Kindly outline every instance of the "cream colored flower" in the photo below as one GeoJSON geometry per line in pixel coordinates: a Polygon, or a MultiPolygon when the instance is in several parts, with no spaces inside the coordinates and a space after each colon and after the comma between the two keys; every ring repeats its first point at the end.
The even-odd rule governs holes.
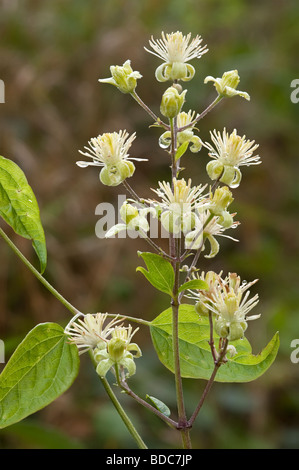
{"type": "Polygon", "coordinates": [[[108,324],[104,325],[107,319],[108,314],[96,313],[98,314],[87,314],[83,316],[83,321],[79,318],[77,322],[75,317],[65,328],[65,334],[68,336],[71,343],[76,344],[81,354],[91,349],[98,347],[105,347],[107,339],[115,327],[122,320],[116,318],[111,320],[108,324]]]}
{"type": "Polygon", "coordinates": [[[218,335],[232,341],[242,338],[247,328],[247,321],[258,319],[260,315],[247,316],[250,311],[259,303],[258,294],[249,299],[250,292],[249,289],[258,281],[255,280],[249,283],[245,281],[241,283],[240,277],[235,273],[230,273],[223,280],[221,271],[219,274],[211,272],[201,274],[200,278],[209,284],[209,290],[190,290],[186,296],[191,299],[196,301],[195,308],[199,314],[205,316],[211,311],[215,316],[215,330],[218,335]]]}
{"type": "Polygon", "coordinates": [[[258,144],[255,144],[255,141],[246,140],[245,136],[242,137],[238,135],[235,128],[231,134],[227,133],[225,127],[221,136],[221,133],[216,131],[210,132],[214,146],[207,142],[203,145],[210,150],[209,155],[213,160],[207,164],[207,171],[209,176],[213,181],[218,179],[232,188],[238,187],[242,176],[239,167],[242,166],[256,165],[261,163],[259,155],[253,155],[254,151],[258,148],[258,144]]]}
{"type": "Polygon", "coordinates": [[[219,336],[226,337],[230,340],[236,340],[242,338],[247,327],[247,321],[258,319],[260,315],[247,316],[250,311],[259,303],[258,294],[249,299],[250,292],[248,289],[258,281],[256,279],[248,284],[245,280],[242,284],[240,277],[235,273],[230,273],[227,277],[217,284],[212,296],[203,301],[206,307],[216,315],[215,328],[219,336]]]}
{"type": "Polygon", "coordinates": [[[105,133],[89,140],[89,147],[84,147],[88,152],[78,151],[82,154],[92,159],[92,162],[78,161],[76,164],[82,168],[89,166],[98,166],[103,167],[100,174],[100,178],[103,184],[110,186],[115,186],[119,184],[127,178],[132,176],[135,170],[135,166],[131,160],[142,161],[146,161],[146,160],[133,157],[130,157],[128,151],[136,137],[136,133],[133,133],[130,137],[126,130],[110,133],[105,133]]]}
{"type": "Polygon", "coordinates": [[[220,97],[227,97],[240,96],[246,99],[246,100],[250,100],[250,97],[248,93],[237,90],[237,87],[240,81],[240,78],[237,70],[231,70],[223,74],[222,78],[215,78],[211,76],[207,76],[204,81],[205,84],[210,81],[214,82],[214,85],[220,97]]]}
{"type": "Polygon", "coordinates": [[[156,77],[158,81],[163,82],[169,80],[179,80],[188,81],[192,79],[195,73],[194,67],[186,63],[193,59],[199,58],[208,51],[207,47],[201,45],[202,41],[202,37],[198,35],[191,40],[191,32],[185,37],[181,32],[177,31],[177,32],[165,35],[162,31],[162,39],[155,40],[152,36],[149,42],[152,50],[144,48],[149,52],[155,55],[163,61],[163,63],[156,71],[156,77]]]}
{"type": "MultiPolygon", "coordinates": [[[[202,194],[206,187],[202,185],[191,187],[191,179],[188,180],[188,184],[184,179],[179,179],[173,178],[173,187],[167,182],[159,182],[159,188],[153,191],[160,197],[161,201],[159,205],[161,209],[161,225],[169,232],[178,234],[182,231],[185,233],[191,230],[196,224],[196,217],[195,209],[203,205],[206,197],[202,195],[202,194]]],[[[151,202],[157,203],[155,200],[151,202]]]]}
{"type": "Polygon", "coordinates": [[[103,349],[95,350],[94,355],[95,360],[98,364],[96,370],[101,377],[104,377],[111,368],[116,366],[127,370],[127,375],[130,376],[134,374],[136,370],[134,359],[141,357],[142,353],[138,345],[131,342],[134,335],[139,329],[139,327],[133,331],[131,325],[127,327],[119,326],[112,330],[110,339],[107,344],[107,349],[103,349]]]}
{"type": "MultiPolygon", "coordinates": [[[[180,112],[177,116],[177,127],[178,129],[186,127],[183,131],[178,131],[177,136],[177,141],[179,146],[187,142],[191,144],[190,149],[191,152],[196,153],[200,151],[202,147],[202,142],[200,138],[194,134],[193,130],[195,127],[190,125],[198,115],[193,111],[189,110],[188,113],[184,112],[180,112]]],[[[160,147],[164,149],[168,148],[171,144],[171,131],[166,131],[161,135],[159,139],[159,143],[160,147]]]]}
{"type": "Polygon", "coordinates": [[[111,227],[106,234],[104,238],[111,238],[120,232],[124,230],[131,230],[140,231],[142,236],[143,234],[149,231],[150,227],[147,219],[147,215],[151,213],[156,218],[156,210],[152,207],[138,208],[129,203],[126,200],[122,205],[120,209],[120,214],[122,219],[125,223],[119,223],[111,227]]]}
{"type": "Polygon", "coordinates": [[[231,228],[236,228],[239,224],[239,222],[233,222],[233,215],[229,214],[231,217],[231,225],[225,223],[225,227],[218,222],[222,222],[221,216],[215,216],[209,221],[211,215],[209,210],[206,210],[204,206],[202,209],[197,211],[197,222],[195,228],[185,235],[185,245],[186,249],[197,250],[202,247],[202,251],[206,250],[205,249],[206,240],[208,240],[210,245],[210,253],[204,257],[208,258],[215,257],[219,251],[219,243],[215,237],[221,236],[224,237],[229,238],[234,241],[239,241],[232,237],[224,234],[223,233],[226,229],[231,228]]]}
{"type": "Polygon", "coordinates": [[[121,66],[110,66],[111,77],[106,79],[98,79],[99,82],[111,84],[115,86],[123,93],[133,93],[137,85],[137,80],[143,77],[138,71],[133,71],[130,60],[128,60],[121,66]]]}

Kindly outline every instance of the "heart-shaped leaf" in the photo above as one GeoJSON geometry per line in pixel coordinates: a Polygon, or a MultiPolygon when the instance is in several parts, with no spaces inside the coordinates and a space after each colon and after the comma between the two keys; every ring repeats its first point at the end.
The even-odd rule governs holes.
{"type": "MultiPolygon", "coordinates": [[[[207,318],[199,316],[194,310],[194,306],[186,304],[181,304],[179,311],[179,339],[181,371],[182,377],[209,379],[214,369],[214,364],[208,342],[210,334],[209,322],[207,318]]],[[[236,347],[237,353],[233,358],[228,358],[228,362],[220,367],[217,373],[215,380],[219,382],[248,382],[257,379],[268,369],[275,359],[279,346],[279,337],[277,332],[267,346],[257,355],[253,355],[250,344],[246,338],[237,341],[229,342],[236,347]]],[[[150,329],[154,346],[160,360],[167,368],[173,372],[172,330],[172,309],[170,308],[163,312],[155,319],[151,322],[150,329]]],[[[219,338],[215,333],[214,337],[216,345],[219,338]]]]}
{"type": "Polygon", "coordinates": [[[79,358],[77,346],[67,343],[67,338],[62,327],[54,323],[42,323],[33,328],[19,345],[11,357],[0,376],[0,429],[15,423],[46,406],[57,398],[69,388],[77,375],[79,368],[79,358]]]}
{"type": "Polygon", "coordinates": [[[0,156],[0,214],[5,221],[10,225],[17,234],[27,239],[30,239],[39,259],[41,268],[41,272],[44,272],[47,262],[47,254],[45,237],[43,228],[41,222],[39,208],[34,193],[29,185],[25,175],[21,169],[15,163],[10,160],[0,156]]]}

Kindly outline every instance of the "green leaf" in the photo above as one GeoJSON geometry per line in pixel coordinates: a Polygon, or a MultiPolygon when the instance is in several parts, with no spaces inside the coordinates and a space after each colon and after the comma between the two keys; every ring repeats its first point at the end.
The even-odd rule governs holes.
{"type": "Polygon", "coordinates": [[[146,252],[142,253],[138,251],[138,255],[142,257],[147,267],[148,271],[147,271],[142,267],[138,267],[135,271],[140,271],[155,288],[171,296],[174,284],[175,275],[171,263],[166,260],[161,256],[157,254],[146,252]]]}
{"type": "Polygon", "coordinates": [[[10,225],[17,234],[27,239],[31,239],[32,243],[40,262],[41,272],[43,273],[46,267],[47,261],[47,254],[45,237],[43,228],[41,222],[39,208],[34,194],[28,183],[25,175],[21,169],[15,163],[10,160],[0,156],[0,214],[5,221],[10,225]]]}
{"type": "Polygon", "coordinates": [[[160,400],[152,396],[146,395],[146,397],[156,409],[166,416],[169,417],[171,413],[170,409],[160,400]]]}
{"type": "Polygon", "coordinates": [[[30,331],[14,352],[0,376],[0,429],[15,423],[46,406],[62,394],[70,387],[78,373],[80,361],[76,345],[69,344],[61,326],[54,323],[44,323],[38,325],[30,331]]]}
{"type": "Polygon", "coordinates": [[[195,279],[187,282],[180,286],[179,290],[178,291],[179,293],[183,291],[188,289],[192,289],[205,290],[209,288],[208,284],[204,281],[199,279],[195,279]]]}
{"type": "MultiPolygon", "coordinates": [[[[182,377],[209,379],[212,373],[214,366],[208,341],[210,333],[209,322],[207,318],[200,317],[194,310],[194,306],[186,304],[181,304],[179,311],[179,339],[181,370],[182,377]]],[[[248,382],[256,379],[262,375],[272,364],[277,354],[279,346],[279,337],[277,332],[267,346],[257,355],[253,355],[250,344],[246,338],[237,341],[229,342],[237,348],[237,354],[232,358],[228,358],[228,362],[220,367],[217,373],[215,380],[219,382],[248,382]]],[[[172,330],[172,309],[170,308],[163,312],[155,319],[151,322],[150,329],[154,346],[160,360],[167,368],[173,372],[172,330]]],[[[215,334],[214,337],[216,346],[219,337],[215,334]]]]}
{"type": "Polygon", "coordinates": [[[182,157],[186,151],[188,147],[189,143],[189,141],[185,141],[184,143],[180,145],[175,155],[175,161],[176,161],[182,157]]]}

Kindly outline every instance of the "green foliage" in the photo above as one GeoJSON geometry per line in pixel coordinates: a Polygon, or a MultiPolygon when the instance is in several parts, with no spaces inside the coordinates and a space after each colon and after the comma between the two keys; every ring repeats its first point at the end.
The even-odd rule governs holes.
{"type": "Polygon", "coordinates": [[[79,359],[77,347],[68,343],[62,327],[54,323],[42,323],[32,329],[20,344],[10,359],[0,376],[0,428],[4,428],[21,420],[44,407],[56,399],[70,387],[77,375],[79,368],[79,359]]]}
{"type": "Polygon", "coordinates": [[[181,285],[178,291],[180,293],[188,289],[192,289],[205,290],[209,288],[208,284],[204,281],[199,279],[195,279],[193,280],[187,281],[187,282],[181,285]]]}
{"type": "Polygon", "coordinates": [[[175,155],[175,161],[179,160],[185,153],[188,147],[189,143],[189,141],[187,141],[180,145],[175,155]]]}
{"type": "Polygon", "coordinates": [[[41,272],[44,272],[47,262],[47,253],[44,233],[40,218],[39,208],[34,194],[27,181],[26,177],[21,169],[15,163],[10,160],[0,156],[0,213],[3,218],[13,229],[16,233],[27,239],[31,239],[34,248],[40,261],[41,272]]]}
{"type": "Polygon", "coordinates": [[[154,407],[166,416],[169,417],[171,413],[169,408],[160,400],[152,396],[146,395],[146,397],[154,407]]]}
{"type": "MultiPolygon", "coordinates": [[[[209,322],[207,318],[199,317],[195,311],[193,306],[186,304],[181,304],[179,314],[179,336],[181,371],[183,377],[202,379],[209,380],[214,368],[214,363],[211,354],[210,347],[208,343],[210,336],[209,322]]],[[[220,367],[215,380],[219,382],[247,382],[255,380],[263,374],[268,369],[275,359],[279,345],[279,341],[278,332],[259,355],[253,355],[250,344],[246,338],[236,341],[229,342],[237,348],[237,354],[232,358],[228,358],[228,362],[220,367]]],[[[161,362],[169,369],[173,372],[172,325],[172,309],[170,308],[163,312],[155,319],[151,323],[150,329],[154,346],[161,362]]],[[[214,335],[216,344],[219,337],[214,335]]]]}
{"type": "Polygon", "coordinates": [[[147,252],[142,253],[138,251],[138,255],[142,257],[147,267],[148,271],[147,271],[142,267],[138,267],[135,271],[140,271],[155,288],[171,296],[172,296],[172,291],[174,284],[174,272],[171,264],[161,256],[159,255],[147,252]]]}

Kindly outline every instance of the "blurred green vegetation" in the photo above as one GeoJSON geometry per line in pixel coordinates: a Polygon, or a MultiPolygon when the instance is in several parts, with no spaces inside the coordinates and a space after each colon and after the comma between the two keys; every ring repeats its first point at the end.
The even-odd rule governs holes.
{"type": "MultiPolygon", "coordinates": [[[[149,127],[152,121],[135,102],[112,87],[97,83],[98,78],[110,77],[109,66],[131,59],[133,68],[145,77],[138,82],[138,94],[158,113],[161,94],[167,85],[155,82],[154,72],[159,60],[144,51],[150,36],[159,37],[162,31],[201,34],[210,51],[199,61],[192,62],[196,69],[195,78],[188,85],[186,109],[203,110],[215,96],[214,86],[202,84],[206,75],[221,76],[224,71],[238,69],[241,79],[239,88],[251,94],[251,102],[238,98],[224,101],[200,123],[200,137],[209,140],[209,130],[227,128],[258,142],[263,165],[244,169],[242,185],[234,192],[233,208],[239,213],[238,244],[222,238],[220,254],[210,263],[203,259],[200,268],[238,272],[246,280],[260,279],[257,289],[261,299],[258,308],[263,317],[249,326],[248,335],[256,354],[279,329],[281,337],[281,346],[277,360],[263,377],[253,383],[241,385],[215,385],[194,427],[193,440],[195,448],[299,448],[299,365],[290,362],[291,340],[299,337],[298,238],[299,185],[298,180],[298,137],[299,105],[290,102],[291,81],[299,77],[298,59],[299,41],[299,3],[295,0],[240,1],[200,0],[113,0],[107,1],[53,0],[46,2],[35,0],[1,0],[0,78],[5,81],[6,103],[0,106],[0,153],[18,163],[25,172],[39,202],[48,245],[49,263],[45,275],[72,303],[85,312],[107,311],[152,319],[167,306],[167,298],[152,289],[137,272],[136,240],[100,240],[95,237],[96,205],[104,201],[116,203],[119,189],[100,185],[95,168],[80,169],[75,164],[79,154],[90,138],[101,133],[122,129],[138,133],[132,149],[136,157],[149,157],[150,163],[140,163],[131,182],[137,192],[147,197],[159,178],[168,178],[168,164],[165,153],[158,147],[159,130],[149,127]]],[[[71,389],[57,401],[23,422],[0,432],[0,448],[131,448],[136,447],[107,399],[87,357],[83,357],[79,377],[71,389]]],[[[3,242],[0,246],[0,337],[5,340],[7,359],[20,340],[36,324],[45,321],[68,322],[69,314],[32,276],[3,242]]],[[[136,337],[145,354],[137,362],[137,375],[131,379],[132,388],[143,396],[147,393],[163,400],[171,407],[175,406],[173,375],[161,366],[152,349],[148,332],[142,328],[136,337]]],[[[120,396],[144,438],[151,448],[175,447],[180,445],[170,430],[125,396],[120,396]]],[[[185,156],[184,178],[191,176],[195,184],[205,181],[206,151],[185,156]]],[[[205,383],[185,380],[186,401],[192,412],[205,383]]],[[[29,242],[11,235],[32,263],[38,264],[29,242]]],[[[137,249],[148,250],[141,240],[137,249]]]]}

